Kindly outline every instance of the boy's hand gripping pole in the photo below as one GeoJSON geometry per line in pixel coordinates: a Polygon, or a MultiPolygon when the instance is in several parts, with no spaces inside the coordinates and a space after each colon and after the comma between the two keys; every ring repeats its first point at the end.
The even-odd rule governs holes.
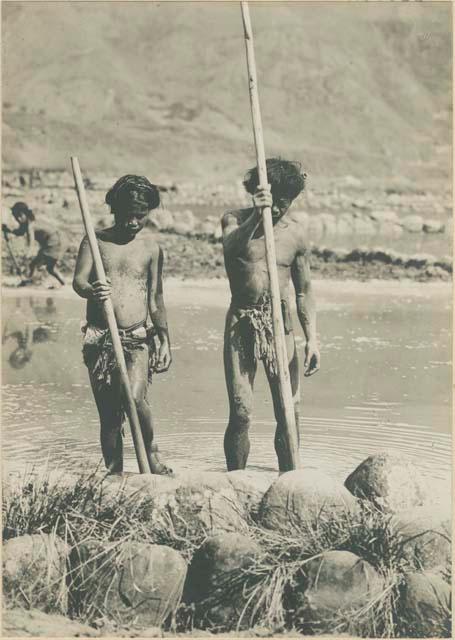
{"type": "MultiPolygon", "coordinates": [[[[150,473],[150,469],[136,407],[132,392],[123,351],[112,301],[109,298],[103,302],[103,309],[112,339],[113,348],[119,369],[126,405],[126,410],[129,420],[140,473],[150,473]]],[[[82,216],[94,263],[97,279],[106,284],[106,276],[86,198],[84,185],[77,157],[71,157],[71,163],[82,216]]]]}

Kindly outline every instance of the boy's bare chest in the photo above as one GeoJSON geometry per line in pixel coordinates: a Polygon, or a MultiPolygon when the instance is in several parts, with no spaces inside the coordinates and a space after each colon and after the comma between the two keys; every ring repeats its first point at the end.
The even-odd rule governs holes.
{"type": "MultiPolygon", "coordinates": [[[[290,266],[294,260],[298,249],[295,237],[290,229],[289,225],[284,226],[279,223],[274,227],[274,236],[276,257],[278,265],[286,267],[290,266]]],[[[265,241],[263,236],[251,239],[241,257],[243,261],[253,263],[265,262],[266,258],[266,254],[265,241]]]]}
{"type": "Polygon", "coordinates": [[[150,256],[144,249],[142,245],[136,244],[133,242],[125,245],[121,245],[100,241],[99,244],[104,266],[107,273],[113,275],[120,275],[133,277],[135,276],[146,275],[150,261],[150,256]]]}

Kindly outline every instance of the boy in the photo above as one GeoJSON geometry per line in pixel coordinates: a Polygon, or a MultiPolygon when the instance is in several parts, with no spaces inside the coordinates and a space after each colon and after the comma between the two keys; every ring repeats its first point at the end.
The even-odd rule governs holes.
{"type": "Polygon", "coordinates": [[[159,189],[144,177],[127,175],[118,180],[106,195],[105,200],[114,216],[114,226],[96,232],[108,283],[104,285],[96,279],[92,257],[87,238],[80,245],[73,284],[74,290],[82,297],[88,299],[83,353],[100,418],[102,452],[106,466],[112,472],[121,472],[123,468],[123,451],[122,432],[123,410],[119,375],[101,303],[111,297],[120,333],[132,389],[151,472],[155,474],[169,475],[173,472],[159,460],[157,447],[153,442],[153,420],[147,397],[148,382],[153,371],[166,371],[172,361],[162,283],[163,255],[159,245],[147,234],[141,234],[149,212],[160,205],[159,189]],[[148,315],[153,323],[152,331],[146,327],[148,315]],[[159,338],[159,349],[156,353],[154,334],[159,338]]]}
{"type": "Polygon", "coordinates": [[[274,347],[268,272],[266,261],[262,214],[264,207],[271,207],[276,249],[277,264],[286,342],[297,429],[299,415],[299,380],[298,361],[289,308],[289,282],[292,278],[295,291],[298,317],[307,341],[305,349],[304,376],[313,375],[320,367],[320,357],[316,337],[316,313],[311,283],[309,258],[299,212],[290,212],[291,203],[304,188],[306,174],[300,174],[300,164],[276,158],[267,159],[267,172],[270,189],[258,189],[258,174],[256,168],[250,170],[245,177],[244,186],[253,197],[253,208],[226,212],[222,219],[224,259],[232,296],[232,300],[226,319],[224,350],[225,375],[230,407],[230,416],[224,440],[225,453],[228,470],[242,469],[246,467],[250,446],[248,435],[252,405],[254,382],[258,359],[263,361],[271,392],[277,424],[275,436],[275,445],[280,471],[290,470],[290,460],[283,435],[284,417],[279,395],[274,347]]]}

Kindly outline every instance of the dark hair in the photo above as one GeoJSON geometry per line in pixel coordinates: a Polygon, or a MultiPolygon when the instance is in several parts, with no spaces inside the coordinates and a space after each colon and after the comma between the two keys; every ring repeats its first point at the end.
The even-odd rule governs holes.
{"type": "MultiPolygon", "coordinates": [[[[272,195],[287,197],[293,200],[304,190],[307,173],[301,173],[301,165],[299,162],[287,161],[279,158],[270,158],[266,160],[267,175],[268,181],[271,186],[272,195]]],[[[248,193],[254,194],[259,184],[259,180],[257,166],[247,172],[244,178],[243,185],[248,193]]]]}
{"type": "Polygon", "coordinates": [[[35,217],[31,209],[30,210],[26,203],[22,202],[16,202],[13,206],[11,210],[13,214],[15,217],[20,215],[24,213],[29,221],[34,221],[35,217]]]}
{"type": "Polygon", "coordinates": [[[111,208],[111,213],[115,214],[119,213],[124,209],[145,209],[150,210],[159,206],[160,202],[160,196],[158,187],[150,183],[148,179],[142,176],[132,175],[125,175],[116,182],[106,194],[105,201],[111,208]]]}

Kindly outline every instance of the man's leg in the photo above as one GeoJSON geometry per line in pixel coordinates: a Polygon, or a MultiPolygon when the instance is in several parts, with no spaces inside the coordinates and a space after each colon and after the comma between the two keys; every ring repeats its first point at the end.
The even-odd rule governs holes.
{"type": "MultiPolygon", "coordinates": [[[[286,445],[284,412],[281,404],[277,377],[272,378],[267,372],[268,380],[272,395],[275,416],[277,423],[275,435],[275,447],[280,471],[290,470],[290,458],[288,449],[286,445]]],[[[288,355],[291,386],[293,398],[298,445],[300,445],[299,418],[300,400],[300,385],[298,359],[293,332],[286,335],[286,347],[288,355]]]]}
{"type": "Polygon", "coordinates": [[[172,470],[160,461],[157,445],[153,444],[154,433],[153,424],[153,419],[150,405],[147,398],[149,357],[148,346],[144,345],[142,349],[135,350],[127,364],[129,377],[133,396],[136,406],[141,428],[142,435],[151,472],[155,474],[168,475],[172,474],[172,470]]]}
{"type": "Polygon", "coordinates": [[[108,387],[101,389],[97,388],[97,381],[90,375],[90,380],[100,419],[100,432],[101,446],[106,468],[113,472],[123,472],[123,444],[121,431],[122,425],[121,396],[120,398],[120,384],[118,379],[113,379],[113,384],[108,387]]]}
{"type": "Polygon", "coordinates": [[[227,313],[224,341],[224,360],[225,376],[230,408],[229,422],[224,437],[224,449],[228,471],[245,468],[250,450],[250,444],[248,435],[253,397],[253,388],[257,365],[254,356],[254,347],[251,341],[251,336],[246,335],[238,325],[238,317],[230,311],[227,313]]]}

